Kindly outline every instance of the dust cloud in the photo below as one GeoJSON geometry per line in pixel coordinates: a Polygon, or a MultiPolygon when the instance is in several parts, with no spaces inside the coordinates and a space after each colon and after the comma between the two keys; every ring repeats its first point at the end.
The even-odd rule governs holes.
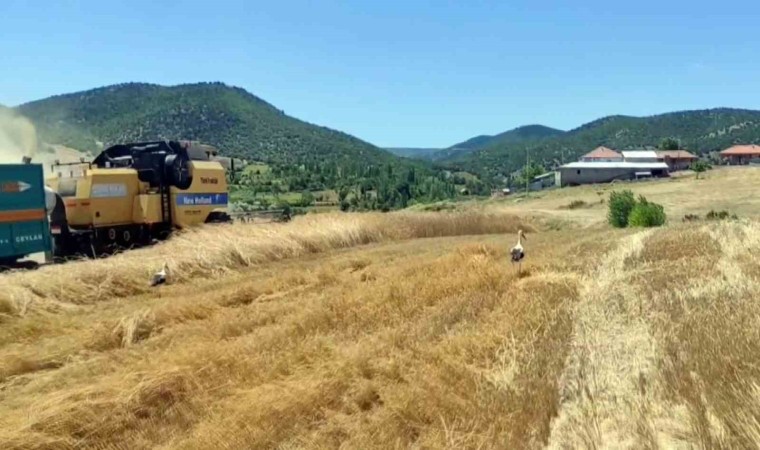
{"type": "Polygon", "coordinates": [[[33,157],[38,153],[38,143],[37,134],[34,126],[28,119],[9,110],[0,107],[0,163],[21,163],[24,156],[33,157]]]}

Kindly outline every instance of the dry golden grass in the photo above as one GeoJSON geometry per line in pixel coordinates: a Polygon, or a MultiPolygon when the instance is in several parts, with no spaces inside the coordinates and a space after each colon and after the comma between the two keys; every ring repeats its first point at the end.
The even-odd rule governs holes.
{"type": "Polygon", "coordinates": [[[564,402],[552,431],[551,446],[559,448],[757,448],[760,444],[760,401],[756,387],[760,381],[760,357],[758,352],[760,313],[760,285],[755,270],[760,262],[760,228],[757,224],[733,222],[641,232],[623,241],[617,250],[608,254],[585,285],[581,301],[576,304],[573,352],[562,378],[564,402]]]}
{"type": "Polygon", "coordinates": [[[0,276],[0,448],[186,448],[346,448],[744,448],[760,446],[760,244],[760,226],[749,221],[700,224],[680,224],[656,230],[534,230],[513,216],[477,208],[462,212],[308,216],[288,225],[217,227],[187,233],[160,246],[107,259],[0,276]],[[520,277],[506,258],[518,227],[529,229],[525,271],[520,277]],[[172,281],[158,290],[147,289],[149,274],[169,259],[172,281]]]}
{"type": "Polygon", "coordinates": [[[301,217],[286,226],[274,224],[251,226],[242,224],[215,226],[190,230],[155,248],[129,252],[112,258],[44,268],[38,271],[17,273],[4,276],[4,288],[0,293],[0,321],[7,315],[23,315],[31,308],[43,308],[51,311],[75,309],[76,305],[85,305],[116,297],[126,297],[151,291],[147,282],[165,261],[169,263],[172,282],[183,283],[198,277],[220,277],[258,264],[361,245],[418,238],[514,232],[521,226],[531,229],[512,215],[491,213],[480,211],[465,211],[448,213],[336,214],[323,214],[301,217]]]}
{"type": "Polygon", "coordinates": [[[760,217],[760,197],[755,194],[760,188],[760,167],[736,166],[734,167],[718,167],[701,175],[699,180],[695,179],[693,173],[683,173],[668,179],[648,181],[593,185],[559,189],[551,191],[532,193],[529,202],[519,198],[508,198],[504,200],[492,201],[502,209],[522,217],[533,216],[540,218],[562,219],[585,225],[596,225],[606,220],[607,205],[599,201],[609,199],[609,193],[615,190],[630,189],[637,195],[645,195],[649,200],[662,204],[665,208],[669,220],[675,223],[680,222],[685,214],[695,214],[703,216],[711,210],[720,211],[725,210],[737,214],[740,218],[753,217],[760,217]],[[586,202],[586,208],[567,208],[572,202],[586,202]]]}

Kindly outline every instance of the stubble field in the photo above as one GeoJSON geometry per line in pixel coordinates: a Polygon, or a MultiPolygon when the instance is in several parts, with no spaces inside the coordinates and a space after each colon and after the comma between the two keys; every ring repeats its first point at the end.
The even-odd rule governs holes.
{"type": "Polygon", "coordinates": [[[186,233],[162,245],[98,261],[81,262],[0,276],[0,448],[285,448],[746,448],[760,445],[760,229],[746,200],[708,200],[742,212],[738,221],[679,223],[688,190],[710,190],[710,183],[726,183],[720,170],[701,180],[678,180],[652,185],[638,184],[652,200],[664,203],[673,223],[657,230],[611,230],[601,223],[605,208],[565,209],[571,199],[601,197],[591,188],[563,190],[519,203],[508,201],[474,205],[453,213],[330,214],[299,218],[287,225],[214,227],[186,233]],[[526,263],[520,276],[507,260],[518,227],[528,231],[526,263]],[[170,284],[150,289],[147,280],[166,260],[170,267],[170,284]]]}

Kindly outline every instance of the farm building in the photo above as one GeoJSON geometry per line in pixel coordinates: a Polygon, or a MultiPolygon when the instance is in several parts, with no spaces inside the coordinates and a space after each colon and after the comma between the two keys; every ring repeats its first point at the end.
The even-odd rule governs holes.
{"type": "Polygon", "coordinates": [[[655,151],[649,150],[638,150],[634,151],[623,151],[622,154],[624,162],[637,163],[655,163],[660,161],[658,155],[655,151]]]}
{"type": "Polygon", "coordinates": [[[560,186],[570,186],[586,184],[605,183],[617,180],[629,180],[653,177],[663,177],[668,175],[668,165],[663,162],[633,162],[625,161],[623,162],[575,162],[564,165],[559,168],[559,182],[560,186]]]}
{"type": "Polygon", "coordinates": [[[534,177],[531,181],[529,188],[531,191],[535,191],[544,189],[550,187],[555,186],[557,177],[556,172],[553,171],[534,177]]]}
{"type": "Polygon", "coordinates": [[[668,166],[670,171],[686,170],[690,167],[692,163],[696,161],[698,157],[687,151],[683,150],[670,150],[666,151],[656,151],[660,161],[665,162],[668,166]]]}
{"type": "Polygon", "coordinates": [[[748,164],[753,160],[760,159],[760,146],[756,145],[736,145],[720,152],[720,156],[730,164],[733,165],[744,165],[748,164]]]}
{"type": "Polygon", "coordinates": [[[580,160],[584,162],[618,162],[623,161],[623,156],[619,153],[613,150],[603,146],[601,146],[582,156],[580,160]]]}

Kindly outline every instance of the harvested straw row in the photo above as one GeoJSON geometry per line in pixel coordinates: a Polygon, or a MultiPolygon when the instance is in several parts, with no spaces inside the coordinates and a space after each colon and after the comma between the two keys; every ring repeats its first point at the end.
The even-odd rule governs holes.
{"type": "Polygon", "coordinates": [[[324,214],[300,217],[288,224],[249,225],[243,224],[209,226],[185,231],[167,242],[148,249],[137,250],[101,260],[84,261],[43,268],[37,271],[7,274],[0,277],[0,317],[26,314],[31,309],[55,310],[148,292],[149,288],[146,281],[165,261],[169,263],[172,283],[180,283],[195,277],[214,277],[253,265],[337,249],[381,242],[418,238],[515,232],[522,224],[512,215],[471,211],[446,213],[403,212],[387,214],[324,214]]]}

